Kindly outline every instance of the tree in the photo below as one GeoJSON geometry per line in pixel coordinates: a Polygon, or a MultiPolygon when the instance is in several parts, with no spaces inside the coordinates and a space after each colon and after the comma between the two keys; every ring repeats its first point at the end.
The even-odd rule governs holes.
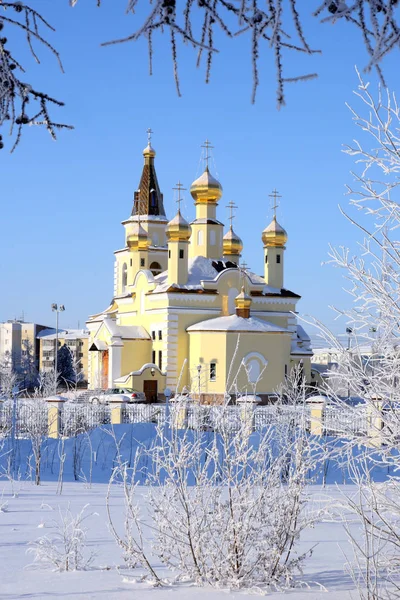
{"type": "Polygon", "coordinates": [[[57,358],[57,362],[59,377],[66,382],[71,382],[75,381],[75,371],[74,367],[72,354],[69,348],[64,344],[58,351],[57,358]]]}
{"type": "Polygon", "coordinates": [[[352,512],[352,521],[345,521],[345,527],[354,551],[355,562],[349,566],[361,597],[370,600],[400,598],[399,524],[400,520],[398,455],[400,447],[400,245],[398,237],[400,222],[400,110],[395,95],[380,89],[375,99],[368,86],[359,75],[359,86],[355,93],[366,112],[350,109],[360,137],[350,146],[345,146],[345,152],[356,160],[359,170],[353,174],[356,184],[348,187],[351,207],[357,209],[362,214],[355,218],[342,208],[342,213],[354,226],[361,236],[359,256],[353,255],[348,248],[331,248],[330,257],[333,265],[342,269],[350,284],[348,290],[353,303],[349,309],[336,309],[350,327],[353,340],[351,347],[343,347],[335,336],[319,323],[319,327],[327,343],[336,347],[338,366],[327,381],[329,394],[341,410],[346,410],[349,423],[355,420],[357,408],[349,408],[339,395],[336,380],[351,395],[360,397],[366,428],[355,436],[350,427],[346,435],[348,442],[341,445],[341,461],[346,461],[358,493],[346,500],[346,509],[352,512]],[[371,470],[377,465],[383,467],[387,477],[382,483],[375,482],[371,470]],[[360,526],[361,540],[355,533],[355,522],[360,526]],[[363,350],[366,345],[371,350],[367,356],[363,350]],[[362,451],[354,452],[361,444],[362,451]]]}
{"type": "Polygon", "coordinates": [[[38,373],[35,362],[34,352],[34,348],[32,342],[28,339],[23,339],[22,342],[21,370],[21,374],[23,377],[23,387],[32,387],[36,382],[38,373]]]}
{"type": "MultiPolygon", "coordinates": [[[[321,51],[311,47],[311,42],[306,36],[303,28],[304,18],[309,5],[301,0],[269,0],[266,4],[256,0],[245,0],[235,3],[225,0],[185,0],[180,7],[176,0],[142,1],[148,9],[138,11],[139,0],[128,0],[127,13],[135,16],[137,22],[136,29],[127,37],[107,42],[103,45],[140,40],[144,38],[147,42],[152,74],[153,35],[160,32],[170,36],[171,54],[177,91],[180,96],[178,68],[178,41],[197,49],[197,67],[205,57],[205,80],[209,83],[214,55],[220,51],[218,47],[221,33],[232,39],[238,35],[247,34],[250,39],[253,79],[252,103],[254,102],[259,81],[258,63],[262,48],[270,48],[274,57],[276,74],[276,91],[278,108],[285,104],[285,90],[286,84],[316,78],[316,73],[287,75],[283,68],[284,57],[289,53],[298,52],[310,56],[321,51]]],[[[23,129],[28,125],[44,125],[54,139],[58,129],[72,126],[54,122],[48,110],[53,106],[63,106],[63,102],[52,97],[19,77],[26,71],[14,52],[8,48],[6,32],[15,28],[24,36],[35,59],[40,62],[35,48],[40,45],[53,54],[62,70],[62,65],[58,51],[45,39],[46,31],[53,29],[42,14],[38,13],[28,2],[0,0],[0,65],[0,126],[10,124],[11,133],[16,132],[12,149],[19,143],[23,129]]],[[[356,0],[350,4],[340,0],[315,0],[312,15],[322,23],[335,23],[344,19],[360,34],[368,55],[366,70],[376,69],[380,78],[384,81],[381,64],[386,55],[400,45],[398,0],[356,0]]],[[[71,6],[75,6],[78,0],[70,0],[71,6]]],[[[101,5],[101,0],[96,0],[97,7],[101,5]]],[[[0,149],[4,145],[0,137],[0,149]]]]}
{"type": "Polygon", "coordinates": [[[0,391],[4,394],[6,398],[12,398],[13,389],[17,382],[17,376],[13,368],[13,364],[12,357],[9,351],[6,351],[0,361],[0,391]]]}

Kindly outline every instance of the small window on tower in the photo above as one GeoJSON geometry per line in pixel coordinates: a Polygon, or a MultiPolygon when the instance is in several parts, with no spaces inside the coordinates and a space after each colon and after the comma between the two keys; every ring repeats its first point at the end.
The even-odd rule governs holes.
{"type": "Polygon", "coordinates": [[[154,349],[152,352],[152,363],[155,364],[156,358],[156,352],[154,349]]]}
{"type": "Polygon", "coordinates": [[[155,340],[156,338],[156,333],[154,329],[152,332],[152,339],[155,340]]]}
{"type": "Polygon", "coordinates": [[[146,259],[142,258],[140,260],[140,266],[143,267],[145,266],[145,260],[146,259]]]}
{"type": "Polygon", "coordinates": [[[268,256],[266,253],[265,259],[265,263],[268,263],[268,256]]]}
{"type": "Polygon", "coordinates": [[[171,258],[171,250],[169,250],[168,253],[168,257],[171,258]]]}
{"type": "Polygon", "coordinates": [[[279,264],[281,263],[281,256],[282,255],[278,254],[276,256],[276,263],[279,264]]]}
{"type": "Polygon", "coordinates": [[[162,330],[159,330],[158,333],[158,339],[161,340],[162,340],[162,330]]]}
{"type": "Polygon", "coordinates": [[[162,352],[161,349],[158,353],[158,366],[161,372],[162,368],[162,352]]]}
{"type": "Polygon", "coordinates": [[[132,259],[130,259],[130,265],[132,268],[132,259]]]}
{"type": "Polygon", "coordinates": [[[210,365],[210,381],[216,381],[216,364],[215,362],[211,362],[210,365]]]}
{"type": "Polygon", "coordinates": [[[179,251],[179,258],[182,259],[184,258],[184,251],[185,250],[181,249],[179,251]]]}

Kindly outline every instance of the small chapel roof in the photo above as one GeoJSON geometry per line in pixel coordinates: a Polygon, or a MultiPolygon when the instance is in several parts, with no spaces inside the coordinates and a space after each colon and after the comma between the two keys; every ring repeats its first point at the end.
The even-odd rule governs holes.
{"type": "Polygon", "coordinates": [[[187,332],[204,331],[249,332],[256,333],[292,333],[287,329],[276,325],[270,322],[254,317],[245,318],[235,315],[230,315],[206,320],[195,324],[187,328],[187,332]]]}

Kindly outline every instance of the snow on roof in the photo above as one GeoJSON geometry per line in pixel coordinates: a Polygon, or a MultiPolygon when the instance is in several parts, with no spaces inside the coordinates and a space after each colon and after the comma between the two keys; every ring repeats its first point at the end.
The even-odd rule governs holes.
{"type": "Polygon", "coordinates": [[[291,333],[286,329],[278,326],[270,322],[254,317],[246,318],[235,315],[219,317],[199,322],[187,328],[187,332],[202,331],[234,331],[260,333],[291,333]]]}
{"type": "MultiPolygon", "coordinates": [[[[80,339],[89,338],[90,334],[89,330],[81,329],[58,329],[58,337],[64,339],[80,339]]],[[[48,340],[56,339],[56,330],[52,328],[48,328],[38,333],[37,338],[45,338],[48,340]]]]}
{"type": "Polygon", "coordinates": [[[127,326],[117,325],[113,319],[109,318],[104,318],[104,324],[107,328],[109,332],[112,336],[119,337],[123,339],[151,339],[149,334],[143,326],[127,326]]]}

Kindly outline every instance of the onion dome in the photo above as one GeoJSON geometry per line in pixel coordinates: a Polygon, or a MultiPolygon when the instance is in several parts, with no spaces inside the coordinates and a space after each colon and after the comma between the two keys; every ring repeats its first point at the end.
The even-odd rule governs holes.
{"type": "Polygon", "coordinates": [[[148,143],[147,147],[143,150],[143,156],[145,157],[149,157],[153,158],[156,156],[156,152],[149,143],[148,143]]]}
{"type": "Polygon", "coordinates": [[[240,255],[240,254],[243,249],[243,243],[239,236],[233,230],[231,225],[230,228],[223,238],[223,254],[227,256],[231,256],[232,255],[236,256],[240,255]]]}
{"type": "Polygon", "coordinates": [[[272,222],[266,227],[262,233],[262,239],[264,246],[277,247],[283,247],[286,243],[288,238],[287,233],[283,227],[278,223],[274,215],[272,222]]]}
{"type": "Polygon", "coordinates": [[[167,241],[188,241],[191,235],[192,230],[190,225],[182,216],[179,209],[176,215],[167,225],[166,230],[167,241]]]}
{"type": "Polygon", "coordinates": [[[148,234],[141,225],[140,222],[134,223],[134,229],[130,233],[127,238],[127,244],[130,249],[135,250],[148,250],[151,243],[150,238],[149,240],[148,234]]]}
{"type": "Polygon", "coordinates": [[[245,293],[244,285],[240,293],[235,299],[236,315],[245,318],[250,318],[250,309],[252,302],[251,297],[245,293]]]}
{"type": "Polygon", "coordinates": [[[196,203],[207,203],[212,202],[217,203],[222,195],[222,185],[211,175],[207,166],[203,174],[192,183],[190,190],[192,196],[196,203]]]}

